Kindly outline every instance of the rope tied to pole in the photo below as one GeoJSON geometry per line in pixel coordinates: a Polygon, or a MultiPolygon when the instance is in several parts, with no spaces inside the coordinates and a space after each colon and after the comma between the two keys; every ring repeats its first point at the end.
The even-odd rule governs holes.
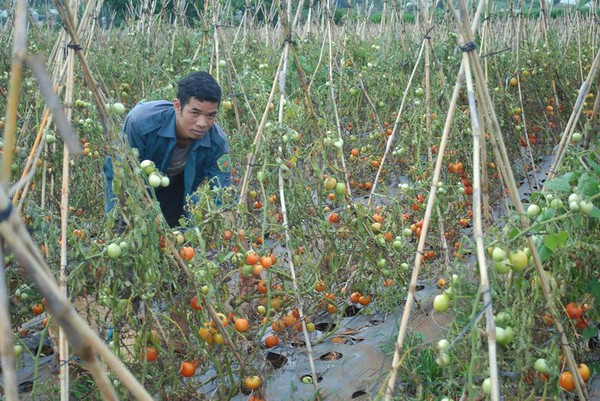
{"type": "Polygon", "coordinates": [[[4,209],[0,211],[0,223],[7,221],[11,214],[13,210],[13,207],[12,203],[9,202],[7,207],[4,209]]]}
{"type": "Polygon", "coordinates": [[[476,50],[477,47],[475,43],[473,42],[469,42],[464,45],[458,47],[460,48],[462,52],[471,52],[475,50],[476,50]]]}

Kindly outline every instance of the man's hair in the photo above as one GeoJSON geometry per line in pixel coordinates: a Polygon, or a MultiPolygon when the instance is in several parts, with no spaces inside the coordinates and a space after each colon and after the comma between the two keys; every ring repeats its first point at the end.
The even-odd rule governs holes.
{"type": "Polygon", "coordinates": [[[179,81],[178,87],[177,97],[181,103],[182,107],[186,105],[192,97],[200,101],[206,101],[216,103],[220,103],[221,99],[221,91],[220,87],[214,78],[208,72],[194,72],[179,81]]]}

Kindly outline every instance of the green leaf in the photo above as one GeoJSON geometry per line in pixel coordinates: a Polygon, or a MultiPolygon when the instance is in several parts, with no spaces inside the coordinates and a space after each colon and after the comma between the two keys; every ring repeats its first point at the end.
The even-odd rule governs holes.
{"type": "Polygon", "coordinates": [[[584,339],[588,340],[598,335],[598,328],[595,326],[588,326],[583,330],[582,335],[584,339]]]}
{"type": "Polygon", "coordinates": [[[597,194],[600,190],[598,186],[600,182],[596,177],[592,176],[585,171],[580,177],[578,181],[578,192],[583,195],[591,197],[597,194]]]}
{"type": "Polygon", "coordinates": [[[544,246],[552,252],[554,252],[559,245],[557,237],[554,235],[548,235],[544,237],[544,246]]]}
{"type": "Polygon", "coordinates": [[[508,234],[508,238],[511,239],[512,239],[519,235],[521,231],[517,228],[515,227],[509,231],[508,234]]]}
{"type": "Polygon", "coordinates": [[[598,165],[593,159],[591,154],[590,156],[587,160],[587,163],[592,167],[595,172],[600,174],[600,165],[598,165]]]}
{"type": "Polygon", "coordinates": [[[594,298],[599,299],[600,299],[600,282],[596,281],[592,281],[589,285],[587,289],[587,293],[588,291],[594,298]]]}
{"type": "Polygon", "coordinates": [[[545,246],[541,246],[538,250],[538,253],[541,261],[543,262],[547,260],[552,256],[553,253],[554,252],[545,246]]]}
{"type": "Polygon", "coordinates": [[[590,212],[590,217],[596,218],[600,218],[600,208],[599,208],[595,206],[594,207],[591,213],[590,212]]]}
{"type": "Polygon", "coordinates": [[[565,243],[569,237],[569,235],[568,231],[564,231],[564,230],[555,235],[557,239],[559,247],[565,243]]]}
{"type": "Polygon", "coordinates": [[[570,185],[574,185],[577,183],[579,176],[577,172],[575,172],[571,171],[563,175],[562,178],[564,178],[570,185]]]}
{"type": "Polygon", "coordinates": [[[568,181],[568,180],[565,179],[561,177],[556,177],[545,183],[546,188],[555,191],[567,192],[571,192],[571,187],[568,181]]]}

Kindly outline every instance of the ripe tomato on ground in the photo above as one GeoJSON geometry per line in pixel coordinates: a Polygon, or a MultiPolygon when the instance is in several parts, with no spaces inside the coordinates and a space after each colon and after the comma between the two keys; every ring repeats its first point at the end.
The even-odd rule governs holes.
{"type": "Polygon", "coordinates": [[[269,335],[269,336],[265,338],[265,345],[267,348],[271,348],[274,347],[279,344],[279,340],[278,336],[274,335],[269,335]]]}

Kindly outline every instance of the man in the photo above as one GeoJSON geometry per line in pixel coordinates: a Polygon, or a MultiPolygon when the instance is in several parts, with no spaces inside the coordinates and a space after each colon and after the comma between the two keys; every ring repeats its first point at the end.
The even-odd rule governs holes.
{"type": "MultiPolygon", "coordinates": [[[[228,142],[224,131],[215,121],[221,100],[221,89],[213,77],[206,72],[195,72],[179,81],[177,96],[173,102],[161,101],[140,102],[130,111],[125,120],[123,130],[126,141],[139,152],[139,161],[151,160],[161,172],[170,178],[169,186],[154,189],[166,222],[172,227],[177,226],[180,218],[185,214],[184,207],[188,197],[207,179],[212,187],[229,187],[231,183],[230,159],[228,142]]],[[[113,208],[115,195],[112,189],[112,162],[108,159],[104,169],[107,180],[107,212],[113,208]]]]}

